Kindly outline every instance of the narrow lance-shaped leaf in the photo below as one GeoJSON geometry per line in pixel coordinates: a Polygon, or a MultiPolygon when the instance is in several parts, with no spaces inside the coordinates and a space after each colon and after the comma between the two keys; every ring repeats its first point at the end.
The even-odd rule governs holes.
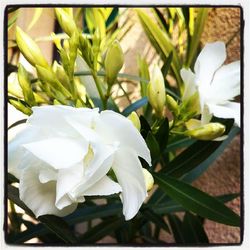
{"type": "Polygon", "coordinates": [[[189,210],[205,218],[221,223],[233,226],[240,226],[240,217],[232,211],[221,202],[218,200],[199,190],[185,183],[163,174],[153,173],[154,178],[155,182],[159,184],[160,188],[164,190],[166,194],[179,203],[184,207],[189,210]]]}

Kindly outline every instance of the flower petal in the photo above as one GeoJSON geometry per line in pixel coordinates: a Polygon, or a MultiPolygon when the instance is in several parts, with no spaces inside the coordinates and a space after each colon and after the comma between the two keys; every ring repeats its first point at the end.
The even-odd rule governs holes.
{"type": "Polygon", "coordinates": [[[217,69],[222,65],[226,58],[226,51],[225,44],[222,42],[216,42],[212,43],[207,43],[204,48],[203,48],[196,61],[194,68],[196,75],[196,81],[198,85],[209,85],[211,82],[214,74],[217,69]]]}
{"type": "Polygon", "coordinates": [[[112,111],[106,110],[107,111],[102,111],[100,115],[100,119],[97,120],[96,125],[96,130],[104,139],[107,143],[114,144],[114,142],[118,142],[121,146],[126,147],[130,147],[128,148],[134,149],[137,154],[138,155],[147,161],[150,166],[151,162],[150,152],[143,138],[139,132],[134,126],[132,122],[128,119],[121,115],[112,111]]]}
{"type": "Polygon", "coordinates": [[[26,144],[22,145],[33,154],[37,157],[55,168],[55,169],[66,168],[71,166],[82,160],[87,152],[88,148],[87,142],[84,146],[84,144],[75,140],[70,139],[61,137],[63,138],[54,138],[43,140],[36,142],[26,144]]]}
{"type": "Polygon", "coordinates": [[[55,203],[57,208],[60,209],[64,208],[64,207],[69,205],[72,201],[69,197],[67,193],[69,193],[76,185],[78,183],[83,179],[83,167],[84,167],[82,162],[79,163],[69,168],[61,169],[58,172],[56,188],[56,203],[55,203]]]}
{"type": "Polygon", "coordinates": [[[20,180],[20,184],[19,188],[20,194],[20,199],[32,210],[36,217],[47,214],[51,214],[59,216],[65,216],[71,213],[76,209],[77,205],[76,203],[71,204],[63,209],[61,210],[57,209],[55,205],[56,185],[56,181],[50,181],[46,183],[41,183],[39,180],[39,169],[31,167],[32,168],[27,168],[23,170],[20,180]]]}
{"type": "Polygon", "coordinates": [[[122,190],[120,185],[112,180],[107,176],[105,176],[89,188],[84,192],[84,195],[88,196],[97,195],[109,195],[121,192],[122,190]]]}
{"type": "Polygon", "coordinates": [[[211,87],[211,94],[210,94],[212,102],[219,104],[231,100],[236,96],[240,94],[240,61],[236,61],[234,62],[229,64],[221,67],[215,74],[214,77],[211,87]]]}
{"type": "Polygon", "coordinates": [[[118,181],[122,188],[122,194],[121,194],[123,205],[123,214],[125,215],[125,219],[128,220],[134,217],[145,199],[147,195],[146,186],[143,172],[141,164],[135,152],[128,148],[121,148],[116,151],[115,160],[112,169],[113,169],[118,181]]]}
{"type": "Polygon", "coordinates": [[[22,144],[27,143],[34,141],[34,138],[38,138],[41,137],[40,131],[39,128],[33,127],[28,125],[25,129],[23,129],[21,133],[17,134],[8,144],[8,172],[12,174],[19,179],[20,177],[20,171],[18,168],[18,166],[26,150],[21,146],[22,144]]]}
{"type": "Polygon", "coordinates": [[[182,78],[184,82],[185,88],[184,87],[184,92],[182,98],[182,100],[186,100],[192,96],[197,90],[197,88],[195,82],[195,74],[189,69],[182,68],[180,72],[182,78]]]}
{"type": "Polygon", "coordinates": [[[94,153],[94,157],[92,161],[87,165],[83,165],[84,171],[84,175],[82,180],[78,184],[77,182],[75,186],[69,193],[70,197],[74,198],[72,199],[77,199],[85,195],[85,191],[95,184],[107,174],[111,167],[113,162],[113,155],[115,150],[113,147],[104,145],[103,145],[98,144],[94,146],[92,145],[94,153]]]}
{"type": "Polygon", "coordinates": [[[209,105],[209,108],[210,112],[214,114],[214,116],[222,118],[234,118],[235,122],[235,123],[239,128],[240,126],[240,104],[235,102],[228,102],[227,104],[221,105],[209,105]]]}

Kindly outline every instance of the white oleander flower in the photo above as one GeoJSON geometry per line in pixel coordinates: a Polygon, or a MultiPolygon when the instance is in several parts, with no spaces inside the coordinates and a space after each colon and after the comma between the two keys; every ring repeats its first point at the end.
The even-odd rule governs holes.
{"type": "Polygon", "coordinates": [[[135,216],[146,197],[147,193],[142,166],[138,158],[141,157],[151,164],[150,153],[143,138],[130,120],[112,111],[103,111],[99,114],[98,109],[76,108],[58,105],[52,106],[32,107],[33,113],[27,120],[27,127],[14,138],[8,145],[8,167],[10,172],[20,179],[20,198],[34,213],[37,217],[46,214],[52,214],[60,216],[65,216],[75,210],[78,202],[84,202],[84,197],[95,195],[108,195],[121,192],[121,197],[123,204],[123,213],[127,221],[135,216]],[[119,183],[113,181],[107,174],[112,169],[119,183]]]}
{"type": "Polygon", "coordinates": [[[181,69],[181,76],[185,85],[184,93],[182,99],[186,100],[198,91],[200,102],[200,108],[202,124],[208,123],[211,119],[213,115],[222,118],[234,118],[236,125],[240,126],[240,104],[232,101],[234,97],[240,94],[240,62],[236,61],[226,65],[223,64],[226,58],[226,50],[224,42],[207,43],[199,55],[195,63],[194,70],[195,74],[189,69],[181,69]]]}

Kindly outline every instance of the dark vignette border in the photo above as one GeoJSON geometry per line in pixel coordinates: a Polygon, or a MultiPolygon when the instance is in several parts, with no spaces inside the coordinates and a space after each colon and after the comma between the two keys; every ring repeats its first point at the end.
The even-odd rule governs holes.
{"type": "Polygon", "coordinates": [[[245,24],[243,7],[240,5],[226,5],[192,4],[177,5],[171,4],[166,5],[158,4],[147,5],[145,4],[141,5],[121,4],[82,4],[84,5],[76,4],[20,4],[14,5],[6,5],[4,12],[4,39],[3,43],[4,47],[4,97],[4,105],[3,109],[4,119],[4,185],[2,186],[4,189],[4,223],[3,227],[5,240],[5,243],[10,245],[31,247],[38,246],[81,246],[85,247],[96,246],[100,246],[107,247],[105,246],[115,247],[119,246],[130,247],[167,247],[165,246],[174,247],[202,247],[225,246],[239,246],[243,243],[244,233],[244,217],[245,213],[244,208],[244,158],[244,152],[243,148],[244,144],[244,72],[244,32],[245,24]],[[40,7],[52,7],[50,8],[59,7],[117,7],[140,8],[148,8],[153,6],[154,7],[184,7],[182,6],[191,7],[218,8],[240,8],[240,63],[241,67],[240,71],[241,77],[240,103],[241,117],[240,148],[240,197],[241,201],[240,210],[241,221],[240,234],[240,243],[212,243],[199,245],[185,244],[187,245],[172,243],[168,243],[160,245],[136,244],[93,244],[89,245],[77,244],[71,245],[73,244],[36,244],[32,243],[28,244],[23,243],[21,244],[10,244],[7,240],[7,230],[8,226],[7,221],[7,189],[8,177],[7,173],[8,161],[8,107],[7,95],[8,91],[7,84],[8,73],[7,69],[8,53],[8,28],[7,30],[8,15],[7,10],[11,7],[33,8],[40,7]]]}

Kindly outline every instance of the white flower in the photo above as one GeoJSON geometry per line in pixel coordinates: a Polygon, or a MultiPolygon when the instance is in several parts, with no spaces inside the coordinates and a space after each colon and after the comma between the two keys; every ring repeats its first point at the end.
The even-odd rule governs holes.
{"type": "Polygon", "coordinates": [[[207,43],[199,55],[195,63],[194,70],[195,74],[189,69],[181,69],[181,76],[185,84],[185,90],[182,99],[186,100],[192,96],[197,90],[200,98],[200,109],[202,116],[202,123],[205,124],[209,122],[213,115],[222,118],[234,118],[236,125],[240,126],[240,104],[235,102],[231,102],[235,96],[240,95],[240,62],[236,61],[226,65],[222,65],[226,58],[226,50],[224,42],[207,43]]]}
{"type": "Polygon", "coordinates": [[[143,158],[151,165],[150,153],[143,138],[130,120],[112,111],[103,111],[99,114],[98,109],[76,108],[58,105],[52,106],[32,107],[33,113],[28,119],[27,127],[10,142],[8,148],[8,164],[9,172],[14,174],[20,181],[19,191],[21,200],[32,210],[37,217],[44,214],[52,214],[60,216],[65,216],[75,210],[78,202],[83,202],[85,196],[100,195],[108,195],[121,192],[121,197],[123,204],[123,212],[127,221],[135,216],[147,195],[143,172],[138,156],[143,158]],[[114,181],[107,175],[111,168],[115,173],[118,183],[114,181]]]}

